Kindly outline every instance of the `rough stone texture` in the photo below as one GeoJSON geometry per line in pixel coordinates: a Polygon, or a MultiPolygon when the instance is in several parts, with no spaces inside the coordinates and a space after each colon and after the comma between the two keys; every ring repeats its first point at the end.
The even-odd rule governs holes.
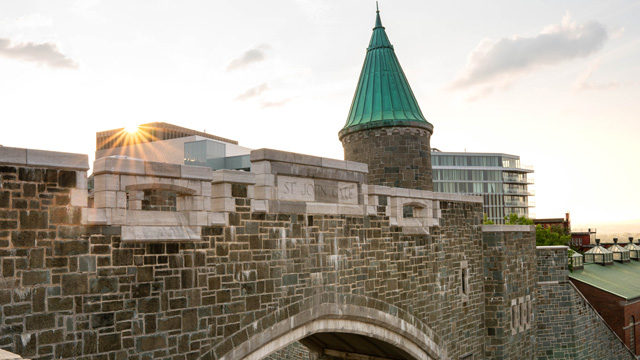
{"type": "Polygon", "coordinates": [[[541,247],[537,249],[538,284],[536,290],[537,304],[535,308],[536,342],[536,358],[541,360],[554,359],[636,359],[633,354],[606,324],[600,316],[568,279],[567,247],[541,247]]]}
{"type": "Polygon", "coordinates": [[[298,342],[291,344],[280,350],[262,359],[267,360],[310,360],[309,350],[304,346],[298,342]]]}
{"type": "Polygon", "coordinates": [[[342,138],[345,160],[364,163],[369,166],[368,184],[433,191],[430,145],[431,132],[421,128],[405,127],[385,127],[352,133],[342,138]]]}
{"type": "Polygon", "coordinates": [[[532,225],[525,230],[517,226],[485,225],[483,229],[483,251],[485,302],[485,313],[484,318],[486,330],[485,351],[485,357],[491,359],[534,359],[534,340],[533,313],[527,313],[523,321],[515,321],[515,328],[512,307],[512,302],[516,302],[517,312],[521,311],[520,304],[525,305],[525,311],[531,311],[535,304],[536,264],[531,261],[535,256],[535,229],[532,225]]]}
{"type": "MultiPolygon", "coordinates": [[[[72,201],[73,190],[87,185],[83,171],[0,164],[3,185],[0,194],[0,348],[34,359],[220,359],[244,349],[255,350],[276,334],[284,334],[319,319],[339,318],[349,310],[348,318],[400,332],[436,359],[483,358],[534,358],[551,358],[624,358],[624,347],[567,281],[566,254],[542,249],[533,255],[533,238],[529,229],[499,227],[482,229],[482,202],[466,197],[425,192],[399,188],[367,187],[361,166],[353,177],[363,195],[357,200],[363,210],[353,213],[269,212],[252,210],[254,174],[223,172],[229,179],[213,179],[215,197],[225,200],[224,216],[218,222],[200,226],[197,239],[179,242],[123,240],[123,226],[81,224],[83,210],[72,201]],[[525,325],[513,329],[509,309],[513,301],[527,301],[532,291],[533,261],[538,257],[536,297],[530,298],[535,310],[535,332],[525,325]],[[424,204],[413,203],[415,218],[398,219],[400,206],[411,198],[425,200],[424,204]],[[421,216],[430,220],[429,224],[419,222],[421,216]],[[463,282],[465,269],[469,283],[463,282]],[[74,184],[70,170],[77,176],[74,184]]],[[[268,169],[289,175],[320,174],[313,165],[319,158],[292,158],[310,164],[268,169]]],[[[333,161],[330,173],[339,178],[351,176],[345,168],[352,165],[333,161]]],[[[304,356],[297,345],[280,351],[270,357],[304,356]]],[[[153,214],[158,226],[163,226],[161,214],[153,214]]],[[[272,165],[263,159],[263,170],[272,165]]]]}
{"type": "Polygon", "coordinates": [[[480,357],[483,351],[483,303],[481,233],[481,202],[440,201],[440,224],[429,228],[429,234],[405,235],[384,216],[252,213],[250,193],[237,186],[232,190],[236,210],[229,215],[230,226],[202,226],[201,240],[178,243],[142,243],[121,241],[120,226],[80,226],[71,204],[56,206],[51,195],[70,197],[68,189],[46,180],[60,181],[61,175],[47,176],[47,169],[27,169],[24,182],[16,179],[11,199],[22,199],[23,184],[35,184],[39,201],[33,209],[48,216],[27,217],[30,235],[15,236],[15,245],[11,242],[12,232],[21,231],[19,210],[12,210],[13,201],[1,210],[9,230],[0,233],[3,277],[0,292],[3,314],[0,320],[0,347],[34,359],[59,358],[119,358],[140,359],[163,358],[220,358],[238,345],[248,342],[277,324],[286,324],[289,317],[311,310],[319,304],[349,304],[377,310],[416,326],[451,358],[472,352],[480,357]],[[459,269],[463,259],[471,267],[469,300],[463,303],[460,293],[459,269]]]}

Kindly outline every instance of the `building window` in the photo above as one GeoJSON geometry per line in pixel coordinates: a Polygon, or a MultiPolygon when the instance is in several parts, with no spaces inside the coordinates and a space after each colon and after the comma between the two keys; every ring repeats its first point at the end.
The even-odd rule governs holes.
{"type": "Polygon", "coordinates": [[[468,263],[467,261],[463,261],[462,263],[461,261],[460,283],[461,293],[463,302],[464,302],[468,301],[469,295],[469,274],[468,263]]]}
{"type": "Polygon", "coordinates": [[[414,207],[410,205],[407,205],[403,206],[403,217],[406,218],[413,218],[414,216],[414,207]]]}

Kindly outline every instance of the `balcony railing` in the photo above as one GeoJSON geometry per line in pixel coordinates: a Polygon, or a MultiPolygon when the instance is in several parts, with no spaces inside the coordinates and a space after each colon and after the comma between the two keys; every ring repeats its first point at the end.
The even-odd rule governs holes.
{"type": "Polygon", "coordinates": [[[531,190],[517,189],[512,189],[508,188],[503,190],[505,194],[525,195],[531,196],[535,196],[535,191],[531,190]]]}
{"type": "Polygon", "coordinates": [[[523,178],[516,176],[503,176],[503,181],[506,182],[518,183],[525,184],[534,184],[534,179],[532,178],[526,177],[528,178],[523,178]]]}

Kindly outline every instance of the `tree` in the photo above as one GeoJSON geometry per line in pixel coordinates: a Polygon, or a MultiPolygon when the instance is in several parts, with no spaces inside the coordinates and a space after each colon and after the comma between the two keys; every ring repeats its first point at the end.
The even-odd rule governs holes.
{"type": "Polygon", "coordinates": [[[484,212],[483,225],[489,225],[496,224],[491,220],[489,220],[487,214],[485,213],[484,212]]]}
{"type": "Polygon", "coordinates": [[[536,225],[536,245],[539,246],[564,245],[569,245],[571,238],[570,234],[566,234],[564,229],[560,226],[556,226],[549,228],[545,228],[540,225],[536,225]]]}
{"type": "Polygon", "coordinates": [[[529,219],[524,216],[519,216],[515,213],[511,213],[509,216],[505,216],[505,224],[508,225],[533,225],[533,220],[529,219]]]}

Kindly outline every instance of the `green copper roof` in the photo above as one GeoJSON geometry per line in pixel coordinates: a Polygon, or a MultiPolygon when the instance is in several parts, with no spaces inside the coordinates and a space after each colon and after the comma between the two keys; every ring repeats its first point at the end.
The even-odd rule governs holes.
{"type": "Polygon", "coordinates": [[[640,275],[640,262],[633,261],[622,264],[614,262],[613,265],[604,266],[599,264],[585,264],[584,270],[575,270],[569,274],[570,278],[590,285],[607,292],[628,300],[640,297],[640,281],[637,280],[640,275]]]}
{"type": "Polygon", "coordinates": [[[394,49],[389,40],[381,21],[379,11],[376,11],[376,21],[356,90],[345,126],[339,133],[340,139],[348,133],[365,129],[385,126],[404,125],[425,127],[432,131],[433,127],[424,117],[395,54],[394,49]]]}

